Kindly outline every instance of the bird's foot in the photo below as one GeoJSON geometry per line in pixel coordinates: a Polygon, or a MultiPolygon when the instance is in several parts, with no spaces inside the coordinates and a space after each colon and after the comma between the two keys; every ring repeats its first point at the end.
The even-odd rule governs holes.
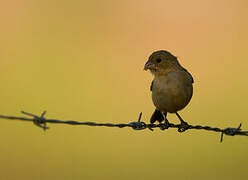
{"type": "Polygon", "coordinates": [[[178,128],[178,132],[183,132],[187,130],[188,128],[189,130],[189,124],[187,122],[183,121],[181,121],[181,123],[178,128]]]}
{"type": "Polygon", "coordinates": [[[158,124],[161,126],[159,126],[161,130],[164,130],[169,128],[169,121],[166,119],[164,123],[162,123],[158,124]]]}
{"type": "Polygon", "coordinates": [[[163,120],[166,122],[162,123],[161,124],[161,120],[159,125],[161,126],[159,126],[161,130],[164,130],[169,128],[169,122],[167,118],[166,119],[167,113],[168,112],[166,112],[162,114],[163,118],[163,120]]]}
{"type": "Polygon", "coordinates": [[[179,119],[181,123],[178,128],[178,132],[183,132],[187,130],[188,128],[189,130],[189,126],[190,127],[188,123],[183,120],[180,115],[176,112],[176,114],[179,119]]]}

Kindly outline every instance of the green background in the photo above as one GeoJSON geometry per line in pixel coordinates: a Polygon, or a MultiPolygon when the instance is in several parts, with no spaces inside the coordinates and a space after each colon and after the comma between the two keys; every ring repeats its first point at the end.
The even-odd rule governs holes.
{"type": "MultiPolygon", "coordinates": [[[[72,1],[38,0],[4,0],[0,6],[0,115],[20,115],[20,110],[38,114],[45,110],[49,111],[46,117],[64,120],[122,123],[128,123],[137,119],[140,111],[144,113],[143,120],[147,123],[154,109],[149,88],[152,77],[150,73],[143,71],[144,64],[152,52],[159,49],[167,49],[178,57],[181,64],[191,72],[195,79],[194,94],[190,104],[181,113],[182,117],[191,124],[196,124],[223,127],[236,127],[242,121],[244,129],[248,129],[247,117],[248,85],[247,75],[248,57],[247,52],[248,32],[248,2],[244,0],[233,1],[229,0],[190,0],[186,1],[150,0],[134,0],[130,1],[112,0],[103,1],[97,0],[72,1]]],[[[30,123],[0,119],[0,179],[8,180],[17,179],[109,179],[141,179],[197,179],[225,179],[248,178],[247,157],[248,137],[224,137],[224,143],[220,144],[220,133],[192,130],[179,134],[175,129],[148,131],[134,131],[130,129],[59,125],[49,124],[50,130],[44,132],[30,123]]],[[[175,115],[169,115],[168,119],[175,124],[179,122],[175,115]]]]}

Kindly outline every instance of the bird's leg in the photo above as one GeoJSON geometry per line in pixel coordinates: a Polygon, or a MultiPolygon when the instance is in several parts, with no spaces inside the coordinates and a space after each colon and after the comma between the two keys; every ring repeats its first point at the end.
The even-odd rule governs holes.
{"type": "Polygon", "coordinates": [[[163,112],[162,115],[165,122],[163,123],[165,124],[160,123],[161,126],[160,127],[161,130],[168,129],[169,127],[169,122],[167,118],[167,112],[163,112]]]}
{"type": "Polygon", "coordinates": [[[183,120],[180,115],[176,112],[176,114],[179,119],[181,123],[179,128],[178,129],[179,132],[183,132],[187,130],[189,127],[188,123],[183,120]]]}

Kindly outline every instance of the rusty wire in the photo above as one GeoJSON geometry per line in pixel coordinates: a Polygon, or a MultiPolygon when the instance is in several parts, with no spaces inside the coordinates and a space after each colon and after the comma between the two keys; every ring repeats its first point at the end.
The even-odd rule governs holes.
{"type": "Polygon", "coordinates": [[[248,131],[242,131],[241,128],[241,122],[240,125],[236,128],[226,128],[222,129],[217,127],[213,127],[207,126],[185,124],[182,126],[181,124],[177,124],[169,123],[168,125],[162,124],[145,124],[147,123],[141,121],[142,113],[140,113],[138,120],[138,121],[127,123],[114,124],[112,123],[104,123],[86,122],[82,122],[70,120],[64,121],[65,120],[49,119],[45,118],[46,111],[45,111],[39,116],[29,113],[22,111],[21,112],[21,113],[30,117],[30,118],[25,117],[21,117],[11,116],[0,115],[0,119],[19,120],[26,121],[30,121],[34,123],[37,126],[43,129],[44,130],[46,130],[50,127],[47,127],[47,123],[67,124],[72,125],[79,125],[94,126],[113,127],[117,127],[121,128],[128,127],[132,128],[134,130],[141,130],[148,129],[152,131],[153,131],[154,128],[159,128],[163,130],[171,128],[177,128],[179,132],[183,132],[190,129],[203,130],[218,132],[222,133],[221,134],[220,142],[224,141],[223,140],[223,135],[235,136],[236,135],[248,136],[248,131]]]}

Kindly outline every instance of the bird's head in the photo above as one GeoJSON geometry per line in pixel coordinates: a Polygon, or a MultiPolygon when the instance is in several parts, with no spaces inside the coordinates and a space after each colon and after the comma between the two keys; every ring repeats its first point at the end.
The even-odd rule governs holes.
{"type": "Polygon", "coordinates": [[[144,67],[144,70],[149,70],[154,74],[161,74],[165,73],[172,68],[177,64],[178,64],[177,57],[176,57],[169,52],[164,50],[160,50],[152,53],[149,58],[144,67]]]}

